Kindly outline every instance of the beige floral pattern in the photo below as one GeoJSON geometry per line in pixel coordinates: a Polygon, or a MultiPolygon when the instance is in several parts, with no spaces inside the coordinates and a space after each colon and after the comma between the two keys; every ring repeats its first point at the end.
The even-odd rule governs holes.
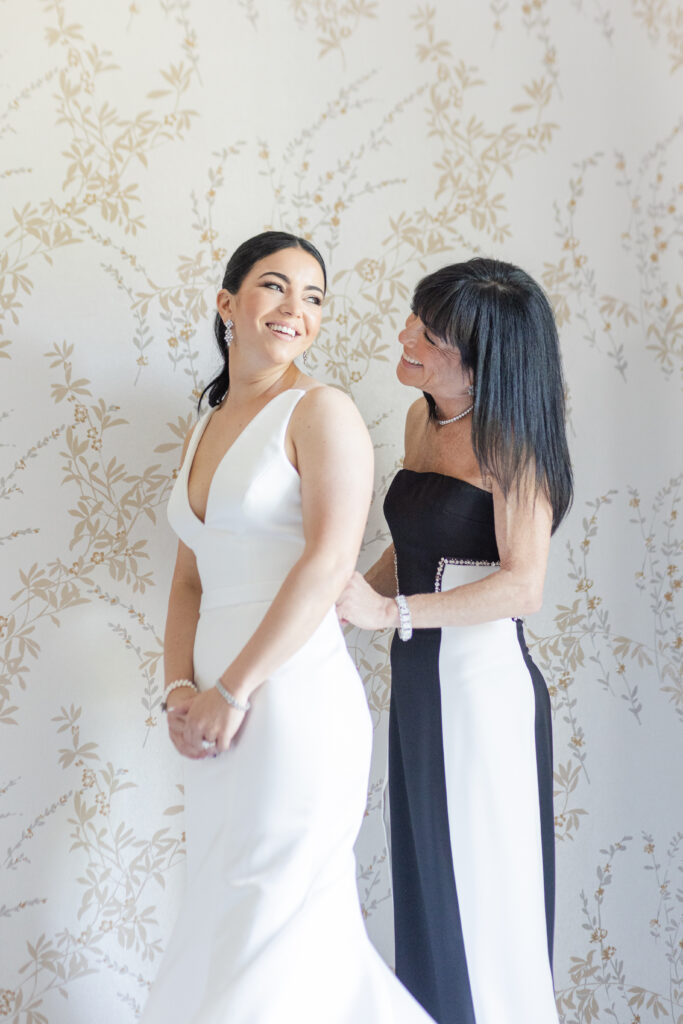
{"type": "MultiPolygon", "coordinates": [[[[683,19],[677,0],[587,0],[449,5],[381,0],[294,0],[270,7],[261,0],[161,0],[97,6],[73,0],[0,0],[4,94],[0,104],[0,179],[2,186],[0,273],[0,556],[0,741],[0,873],[0,1017],[16,1024],[76,1024],[98,1011],[98,1024],[134,1021],[142,1008],[178,905],[184,862],[182,771],[167,742],[159,709],[165,599],[175,545],[163,513],[198,397],[216,367],[210,321],[227,254],[242,237],[266,227],[285,228],[314,239],[329,259],[330,279],[323,329],[309,361],[316,376],[349,392],[357,402],[375,440],[378,475],[361,565],[370,565],[388,541],[380,503],[402,456],[403,413],[411,397],[395,381],[396,338],[418,277],[440,264],[482,252],[519,262],[542,280],[556,308],[566,365],[577,488],[575,507],[553,543],[544,610],[527,625],[534,656],[547,677],[554,711],[558,895],[555,976],[562,1024],[681,1022],[680,835],[673,811],[683,709],[680,393],[682,361],[683,123],[677,102],[683,19]]],[[[392,960],[390,882],[382,816],[389,695],[388,633],[348,631],[347,641],[365,681],[377,741],[364,822],[357,848],[359,892],[370,935],[392,960]]]]}
{"type": "Polygon", "coordinates": [[[683,66],[683,7],[675,0],[632,0],[633,13],[641,22],[653,43],[663,43],[666,47],[667,55],[670,62],[670,70],[673,75],[683,66]]]}
{"type": "Polygon", "coordinates": [[[582,207],[592,191],[592,178],[598,174],[605,159],[601,151],[575,164],[575,174],[570,178],[567,201],[554,203],[556,234],[561,241],[562,255],[554,262],[547,262],[542,277],[556,308],[560,325],[578,321],[584,342],[606,354],[622,377],[627,378],[628,344],[640,345],[644,336],[646,349],[666,377],[683,375],[683,293],[675,271],[683,238],[682,183],[669,170],[669,154],[680,156],[683,119],[679,119],[671,130],[650,149],[633,169],[622,150],[615,151],[613,165],[616,172],[616,183],[623,198],[623,227],[619,242],[633,262],[637,275],[637,293],[628,298],[607,293],[601,289],[599,277],[581,238],[583,231],[582,207]]]}
{"type": "Polygon", "coordinates": [[[376,18],[378,6],[377,0],[347,0],[343,3],[338,0],[290,0],[290,5],[299,26],[304,27],[310,24],[315,26],[320,58],[337,50],[343,57],[345,44],[357,29],[362,19],[376,18]]]}

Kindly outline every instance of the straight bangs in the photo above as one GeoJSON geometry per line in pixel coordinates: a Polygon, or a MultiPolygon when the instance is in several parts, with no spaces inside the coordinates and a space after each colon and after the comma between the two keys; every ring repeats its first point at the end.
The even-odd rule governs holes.
{"type": "MultiPolygon", "coordinates": [[[[472,372],[474,388],[474,406],[472,418],[472,445],[483,474],[496,480],[504,494],[532,491],[544,493],[553,508],[553,531],[557,528],[571,506],[573,482],[565,428],[565,392],[558,336],[552,309],[545,293],[529,275],[512,264],[476,257],[464,263],[449,265],[420,280],[413,296],[412,311],[441,342],[459,350],[463,367],[472,372]]],[[[436,418],[436,406],[432,395],[425,393],[431,418],[436,418]]]]}

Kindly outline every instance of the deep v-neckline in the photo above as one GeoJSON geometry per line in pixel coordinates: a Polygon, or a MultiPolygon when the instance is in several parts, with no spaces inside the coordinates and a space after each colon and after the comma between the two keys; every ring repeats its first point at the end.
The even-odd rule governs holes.
{"type": "Polygon", "coordinates": [[[210,409],[204,419],[203,424],[201,421],[196,425],[201,427],[186,456],[184,469],[185,475],[185,495],[188,507],[192,516],[201,526],[205,526],[214,482],[224,462],[251,427],[271,405],[284,395],[293,393],[304,394],[305,389],[288,388],[274,396],[267,402],[258,411],[245,425],[228,448],[221,457],[216,466],[210,480],[207,491],[204,519],[200,518],[191,505],[189,493],[189,483],[192,468],[201,439],[213,415],[220,406],[216,406],[210,409]]]}

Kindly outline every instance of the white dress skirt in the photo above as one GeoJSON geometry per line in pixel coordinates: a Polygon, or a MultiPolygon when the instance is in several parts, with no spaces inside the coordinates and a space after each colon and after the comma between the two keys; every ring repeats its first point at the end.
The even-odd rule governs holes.
{"type": "MultiPolygon", "coordinates": [[[[427,1024],[431,1019],[383,963],[367,937],[356,887],[354,845],[365,810],[372,732],[364,691],[332,608],[302,648],[256,690],[243,726],[227,753],[200,761],[184,760],[188,883],[182,907],[142,1019],[145,1024],[427,1024]]],[[[278,589],[303,550],[300,479],[284,453],[285,434],[292,411],[305,392],[291,389],[273,398],[244,430],[219,464],[210,487],[204,523],[197,518],[188,503],[187,484],[192,459],[212,409],[197,424],[169,503],[169,520],[181,539],[195,551],[203,592],[194,650],[195,679],[200,689],[210,688],[260,623],[278,589]]]]}

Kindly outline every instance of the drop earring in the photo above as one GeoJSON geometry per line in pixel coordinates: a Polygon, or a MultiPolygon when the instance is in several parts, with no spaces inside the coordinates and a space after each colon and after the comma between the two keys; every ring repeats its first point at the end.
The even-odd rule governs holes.
{"type": "Polygon", "coordinates": [[[304,348],[303,354],[302,356],[304,365],[308,366],[308,350],[304,348]]]}
{"type": "Polygon", "coordinates": [[[467,389],[467,394],[470,396],[474,396],[474,387],[473,385],[469,385],[467,389]]]}
{"type": "Polygon", "coordinates": [[[234,324],[232,320],[229,319],[224,322],[225,330],[225,341],[227,346],[229,347],[234,339],[233,328],[234,324]]]}

